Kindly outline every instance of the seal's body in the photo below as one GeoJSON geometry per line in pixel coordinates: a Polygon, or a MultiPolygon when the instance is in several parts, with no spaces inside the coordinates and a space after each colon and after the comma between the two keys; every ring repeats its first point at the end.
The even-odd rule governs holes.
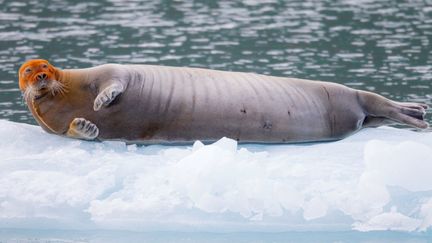
{"type": "Polygon", "coordinates": [[[373,93],[356,90],[334,83],[268,76],[249,73],[229,72],[202,69],[143,65],[128,65],[108,64],[86,69],[60,70],[53,67],[44,60],[35,60],[23,65],[20,74],[20,87],[25,92],[27,104],[38,122],[48,132],[84,139],[117,140],[145,143],[173,143],[190,142],[196,140],[213,141],[225,136],[244,142],[272,143],[322,141],[340,139],[366,126],[375,126],[397,122],[425,129],[429,125],[423,120],[426,106],[422,104],[410,103],[398,103],[373,93]],[[37,80],[38,74],[48,72],[43,70],[35,71],[36,81],[31,82],[26,78],[25,67],[30,66],[32,62],[39,62],[52,67],[54,71],[37,80]],[[60,91],[53,91],[49,84],[59,81],[61,87],[60,91]],[[36,88],[39,82],[47,83],[42,89],[36,88]],[[33,94],[26,93],[29,86],[33,87],[33,94]]]}

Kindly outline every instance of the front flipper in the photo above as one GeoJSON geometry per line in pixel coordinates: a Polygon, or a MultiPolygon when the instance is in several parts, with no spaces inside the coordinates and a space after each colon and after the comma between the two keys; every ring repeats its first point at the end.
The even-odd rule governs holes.
{"type": "Polygon", "coordinates": [[[96,125],[89,121],[83,118],[74,118],[72,122],[70,123],[69,128],[66,134],[69,137],[80,139],[88,140],[92,140],[96,138],[98,136],[99,132],[99,131],[96,125]]]}
{"type": "Polygon", "coordinates": [[[118,83],[115,83],[110,85],[101,91],[97,96],[94,101],[94,110],[96,111],[100,110],[103,106],[108,106],[112,101],[116,99],[116,97],[122,93],[124,89],[122,85],[118,83]]]}

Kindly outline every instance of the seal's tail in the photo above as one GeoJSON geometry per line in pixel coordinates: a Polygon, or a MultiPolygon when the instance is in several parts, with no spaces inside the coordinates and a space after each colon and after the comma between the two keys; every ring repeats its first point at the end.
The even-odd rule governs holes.
{"type": "Polygon", "coordinates": [[[363,91],[358,91],[358,97],[359,101],[362,106],[366,116],[363,126],[372,127],[391,124],[398,123],[418,128],[424,129],[429,127],[429,125],[424,118],[428,107],[426,104],[418,103],[396,102],[374,93],[363,91]]]}

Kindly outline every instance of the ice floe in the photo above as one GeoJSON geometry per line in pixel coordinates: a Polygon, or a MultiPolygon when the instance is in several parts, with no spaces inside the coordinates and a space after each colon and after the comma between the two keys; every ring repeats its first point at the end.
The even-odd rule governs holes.
{"type": "Polygon", "coordinates": [[[165,230],[221,232],[231,231],[348,230],[371,231],[375,230],[420,231],[428,230],[432,223],[432,133],[384,127],[375,129],[365,129],[352,136],[340,141],[325,143],[278,145],[240,144],[230,138],[223,138],[213,144],[205,145],[198,141],[189,146],[170,146],[156,145],[146,146],[128,145],[122,142],[89,142],[70,139],[48,134],[36,126],[0,120],[0,227],[74,229],[109,229],[146,231],[165,230]]]}

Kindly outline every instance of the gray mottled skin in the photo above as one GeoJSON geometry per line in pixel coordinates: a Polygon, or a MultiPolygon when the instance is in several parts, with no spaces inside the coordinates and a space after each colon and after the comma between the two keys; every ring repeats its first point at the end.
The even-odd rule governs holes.
{"type": "Polygon", "coordinates": [[[321,141],[341,139],[365,126],[375,126],[396,122],[424,128],[428,124],[423,121],[425,105],[408,103],[396,103],[376,94],[356,90],[334,83],[268,76],[249,73],[229,72],[202,69],[141,65],[123,65],[109,64],[87,69],[63,70],[63,76],[71,88],[64,98],[49,95],[34,101],[39,110],[37,119],[43,128],[48,129],[40,122],[41,118],[53,133],[66,134],[70,122],[76,117],[85,118],[99,128],[98,140],[122,140],[132,142],[151,143],[156,142],[169,143],[190,142],[195,140],[214,141],[224,136],[236,139],[241,142],[256,142],[271,143],[321,141]],[[96,111],[95,99],[104,89],[114,84],[121,88],[113,101],[102,106],[96,111]]]}

